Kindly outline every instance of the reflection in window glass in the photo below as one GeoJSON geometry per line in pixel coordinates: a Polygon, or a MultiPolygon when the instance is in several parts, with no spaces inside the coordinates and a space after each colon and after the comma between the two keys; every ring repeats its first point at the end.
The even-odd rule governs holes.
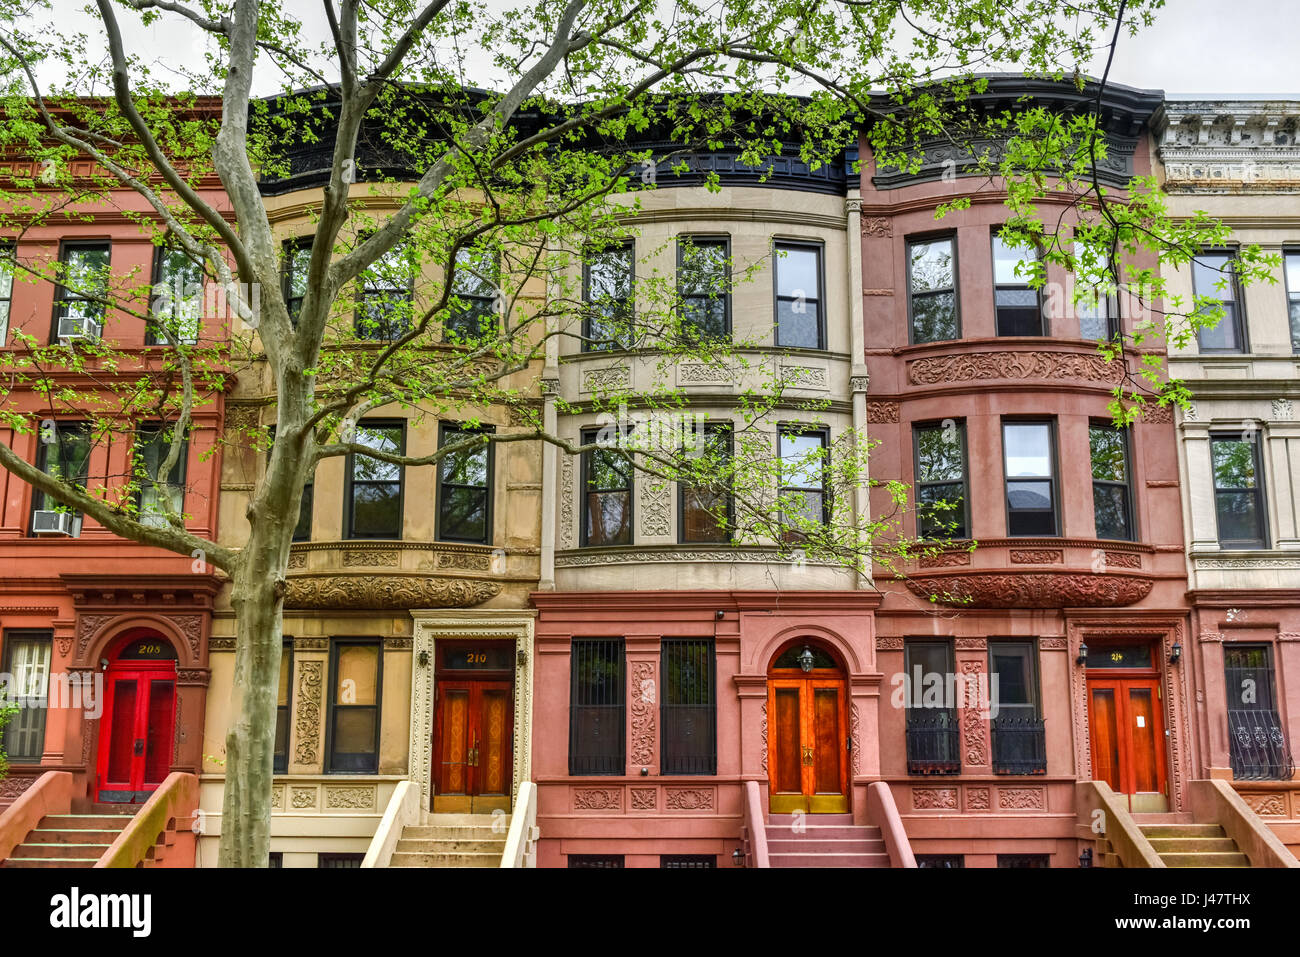
{"type": "Polygon", "coordinates": [[[955,275],[954,239],[950,238],[910,243],[908,248],[911,322],[911,342],[918,343],[954,339],[960,336],[955,275]]]}
{"type": "Polygon", "coordinates": [[[1056,535],[1051,428],[1049,423],[1004,423],[1003,429],[1008,520],[1008,534],[1012,536],[1056,535]]]}

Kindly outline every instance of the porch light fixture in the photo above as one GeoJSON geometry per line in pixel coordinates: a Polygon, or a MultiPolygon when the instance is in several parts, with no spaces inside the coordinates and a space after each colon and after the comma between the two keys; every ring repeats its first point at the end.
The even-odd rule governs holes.
{"type": "Polygon", "coordinates": [[[743,867],[745,855],[741,848],[737,847],[733,852],[732,857],[734,866],[743,867]]]}
{"type": "Polygon", "coordinates": [[[1169,659],[1169,663],[1176,664],[1181,660],[1182,647],[1180,642],[1176,641],[1172,645],[1169,659]]]}
{"type": "Polygon", "coordinates": [[[797,658],[801,670],[805,673],[810,673],[813,669],[815,662],[815,657],[809,646],[805,645],[802,651],[797,658]]]}
{"type": "Polygon", "coordinates": [[[1079,868],[1092,868],[1093,852],[1091,847],[1084,848],[1079,857],[1079,868]]]}
{"type": "Polygon", "coordinates": [[[1076,660],[1076,664],[1081,666],[1085,664],[1087,660],[1088,650],[1086,643],[1081,642],[1076,660]]]}

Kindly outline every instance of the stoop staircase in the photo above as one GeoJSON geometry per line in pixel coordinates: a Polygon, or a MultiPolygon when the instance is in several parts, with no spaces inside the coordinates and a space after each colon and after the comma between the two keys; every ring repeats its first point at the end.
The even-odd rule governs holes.
{"type": "Polygon", "coordinates": [[[890,859],[879,827],[854,825],[852,814],[802,814],[797,825],[793,814],[770,814],[765,827],[770,868],[832,867],[836,868],[855,867],[890,868],[890,859]]]}
{"type": "Polygon", "coordinates": [[[94,805],[85,813],[50,815],[43,817],[36,826],[0,865],[5,868],[88,868],[94,866],[139,809],[139,805],[94,805]]]}
{"type": "Polygon", "coordinates": [[[1250,861],[1233,839],[1227,836],[1223,827],[1217,824],[1195,823],[1191,813],[1134,813],[1133,818],[1142,833],[1167,867],[1250,867],[1250,861]]]}
{"type": "Polygon", "coordinates": [[[424,815],[422,823],[408,825],[402,830],[388,867],[500,867],[506,842],[509,816],[485,814],[429,813],[424,815]]]}

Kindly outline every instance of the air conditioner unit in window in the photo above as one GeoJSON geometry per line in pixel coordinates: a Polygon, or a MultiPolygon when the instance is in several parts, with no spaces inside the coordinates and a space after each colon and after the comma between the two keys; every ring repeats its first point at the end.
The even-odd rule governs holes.
{"type": "Polygon", "coordinates": [[[74,341],[78,340],[97,341],[102,337],[102,324],[95,320],[83,317],[60,318],[58,325],[58,336],[61,341],[74,341]]]}
{"type": "Polygon", "coordinates": [[[72,537],[79,537],[82,525],[82,519],[80,515],[64,511],[38,510],[34,513],[33,524],[33,533],[41,535],[62,535],[72,537]]]}

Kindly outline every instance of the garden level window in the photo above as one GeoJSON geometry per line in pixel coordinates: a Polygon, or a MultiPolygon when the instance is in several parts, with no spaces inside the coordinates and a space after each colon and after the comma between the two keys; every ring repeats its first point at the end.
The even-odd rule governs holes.
{"type": "Polygon", "coordinates": [[[992,240],[997,336],[1045,336],[1043,314],[1038,290],[1030,286],[1032,265],[1037,259],[1037,252],[1031,247],[1011,247],[995,233],[992,240]]]}
{"type": "MultiPolygon", "coordinates": [[[[582,545],[590,546],[630,545],[632,540],[632,465],[625,454],[615,444],[591,449],[583,453],[582,545]]],[[[582,445],[592,445],[597,442],[599,433],[591,429],[582,434],[582,445]]]]}
{"type": "Polygon", "coordinates": [[[1226,435],[1212,435],[1210,444],[1219,542],[1225,548],[1266,548],[1267,543],[1260,471],[1259,443],[1254,434],[1244,437],[1238,433],[1226,435]]]}
{"type": "Polygon", "coordinates": [[[173,342],[191,344],[198,342],[204,302],[204,275],[202,267],[181,250],[160,247],[155,254],[147,340],[147,345],[169,345],[173,342]]]}
{"type": "Polygon", "coordinates": [[[786,541],[797,541],[805,537],[812,526],[826,524],[829,516],[829,497],[827,487],[827,455],[829,436],[825,430],[811,429],[796,425],[783,425],[779,431],[780,485],[778,491],[781,512],[780,519],[786,541]]]}
{"type": "MultiPolygon", "coordinates": [[[[401,539],[402,527],[404,471],[402,466],[361,453],[349,454],[345,533],[349,539],[401,539]]],[[[371,450],[398,456],[404,455],[404,425],[400,422],[363,421],[356,428],[355,442],[371,450]]]]}
{"type": "Polygon", "coordinates": [[[188,453],[188,438],[182,441],[180,450],[165,479],[159,473],[170,454],[175,429],[157,424],[142,426],[138,433],[135,457],[135,474],[140,487],[137,497],[139,520],[142,524],[160,527],[167,527],[169,512],[183,519],[183,511],[188,453]]]}
{"type": "Polygon", "coordinates": [[[360,287],[354,326],[356,338],[371,341],[391,341],[403,336],[412,328],[415,269],[415,262],[411,251],[404,247],[398,246],[388,251],[362,273],[358,280],[360,287]]]}
{"type": "Polygon", "coordinates": [[[625,664],[624,643],[621,638],[573,638],[571,648],[571,680],[569,746],[569,775],[620,775],[625,773],[625,664]]]}
{"type": "Polygon", "coordinates": [[[18,710],[4,729],[3,746],[8,759],[14,763],[35,763],[40,761],[43,753],[52,647],[52,633],[14,630],[4,632],[4,672],[9,683],[0,696],[18,706],[18,710]]]}
{"type": "Polygon", "coordinates": [[[307,290],[310,262],[312,251],[313,237],[302,237],[285,241],[283,245],[282,272],[282,285],[284,301],[292,324],[296,325],[307,290]]]}
{"type": "Polygon", "coordinates": [[[439,448],[481,438],[473,447],[449,454],[439,462],[438,513],[437,539],[441,540],[487,544],[491,541],[492,444],[483,437],[490,431],[442,423],[439,448]]]}
{"type": "MultiPolygon", "coordinates": [[[[84,423],[55,423],[40,430],[36,465],[39,470],[83,490],[88,480],[89,462],[92,445],[89,426],[84,423]]],[[[68,509],[40,490],[34,488],[32,498],[32,532],[66,528],[70,534],[80,520],[80,513],[68,509]],[[67,519],[59,519],[59,513],[67,514],[67,519]]]]}
{"type": "Polygon", "coordinates": [[[816,349],[825,348],[822,266],[822,247],[818,245],[779,242],[775,244],[775,290],[776,346],[816,349]]]}
{"type": "Polygon", "coordinates": [[[682,332],[689,339],[715,339],[728,337],[731,332],[730,249],[729,238],[682,237],[679,241],[677,266],[678,292],[682,302],[682,332]]]}
{"type": "MultiPolygon", "coordinates": [[[[1292,352],[1300,354],[1300,250],[1285,250],[1285,274],[1292,352]]],[[[3,299],[3,275],[0,273],[0,299],[3,299]]],[[[5,308],[0,303],[0,311],[5,308]]],[[[0,250],[1,257],[4,250],[0,250]]]]}
{"type": "Polygon", "coordinates": [[[67,343],[83,340],[96,341],[101,339],[109,285],[110,247],[108,243],[63,243],[58,272],[58,291],[55,303],[55,325],[51,341],[67,343]]]}
{"type": "Polygon", "coordinates": [[[589,249],[584,256],[583,299],[585,306],[582,351],[589,352],[628,349],[634,344],[633,323],[634,311],[633,296],[635,269],[635,245],[628,243],[601,250],[589,249]]]}
{"type": "Polygon", "coordinates": [[[956,708],[951,692],[955,686],[952,642],[948,641],[909,640],[904,643],[905,669],[904,673],[907,773],[912,775],[961,773],[961,765],[956,708]]]}
{"type": "Polygon", "coordinates": [[[282,646],[278,687],[276,719],[273,760],[273,773],[282,774],[287,772],[290,719],[291,689],[293,662],[292,641],[285,641],[282,646]]]}
{"type": "Polygon", "coordinates": [[[1094,423],[1089,426],[1089,436],[1096,535],[1099,539],[1135,540],[1135,527],[1132,504],[1132,492],[1128,433],[1111,425],[1094,423]]]}
{"type": "Polygon", "coordinates": [[[916,864],[918,868],[951,869],[964,869],[964,855],[915,855],[916,864]]]}
{"type": "Polygon", "coordinates": [[[908,261],[910,328],[911,342],[915,344],[961,338],[956,280],[955,237],[950,237],[913,241],[908,244],[908,261]]]}
{"type": "Polygon", "coordinates": [[[377,639],[336,640],[332,643],[331,680],[329,697],[327,772],[377,773],[380,732],[380,706],[382,683],[382,661],[381,644],[377,639]]]}
{"type": "Polygon", "coordinates": [[[360,868],[364,859],[365,854],[355,853],[323,853],[318,855],[318,869],[347,869],[360,868]]]}
{"type": "Polygon", "coordinates": [[[661,661],[663,692],[661,707],[662,737],[661,774],[715,774],[717,765],[716,732],[716,669],[714,641],[708,638],[662,640],[661,661]]]}
{"type": "Polygon", "coordinates": [[[624,869],[624,855],[596,855],[568,854],[566,864],[567,868],[610,869],[624,869]]]}
{"type": "Polygon", "coordinates": [[[686,442],[697,441],[698,455],[688,444],[684,461],[687,469],[696,469],[698,478],[689,475],[678,482],[680,517],[679,540],[683,543],[724,543],[731,540],[732,504],[729,473],[732,454],[732,432],[729,424],[711,424],[705,426],[702,433],[688,436],[686,442]]]}
{"type": "Polygon", "coordinates": [[[449,314],[445,324],[448,340],[453,342],[475,340],[491,336],[496,326],[496,314],[499,291],[499,268],[495,252],[468,248],[457,250],[451,288],[452,299],[449,314]]]}
{"type": "Polygon", "coordinates": [[[14,244],[0,243],[0,349],[7,345],[8,335],[8,323],[11,310],[11,305],[16,255],[14,244]]]}
{"type": "Polygon", "coordinates": [[[660,855],[660,869],[716,869],[717,859],[715,855],[660,855]]]}
{"type": "Polygon", "coordinates": [[[1226,704],[1231,767],[1235,778],[1241,780],[1290,779],[1294,767],[1290,747],[1278,713],[1272,651],[1268,645],[1234,645],[1224,647],[1226,704]]]}
{"type": "Polygon", "coordinates": [[[1236,255],[1231,251],[1218,250],[1203,252],[1192,261],[1193,287],[1197,312],[1206,313],[1221,307],[1224,313],[1214,327],[1197,329],[1199,351],[1207,353],[1240,353],[1246,351],[1244,318],[1241,307],[1241,298],[1236,273],[1236,255]]]}
{"type": "Polygon", "coordinates": [[[1053,433],[1052,424],[1047,422],[1004,422],[1003,429],[1008,536],[1054,536],[1058,535],[1054,470],[1053,433]]]}
{"type": "Polygon", "coordinates": [[[939,424],[917,426],[915,430],[915,470],[919,536],[926,539],[963,539],[969,535],[967,510],[968,490],[964,422],[946,420],[939,424]]]}
{"type": "Polygon", "coordinates": [[[1037,656],[1034,641],[990,640],[988,644],[990,684],[987,692],[991,702],[996,693],[997,714],[990,717],[994,773],[1011,774],[1038,774],[1046,771],[1045,730],[1040,708],[1037,656]]]}
{"type": "Polygon", "coordinates": [[[1050,868],[1050,855],[1043,854],[999,855],[997,857],[997,868],[1050,868]]]}

